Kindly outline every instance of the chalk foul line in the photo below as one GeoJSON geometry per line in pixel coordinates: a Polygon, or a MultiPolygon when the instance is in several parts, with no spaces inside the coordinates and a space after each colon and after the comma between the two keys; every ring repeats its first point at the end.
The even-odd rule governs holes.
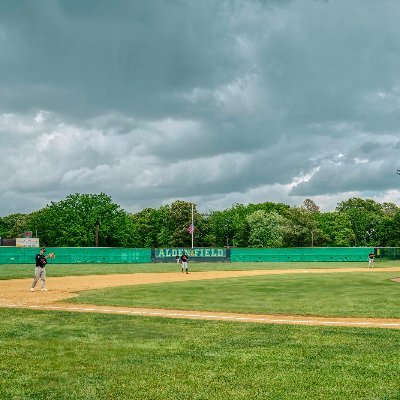
{"type": "Polygon", "coordinates": [[[149,316],[184,319],[216,320],[259,323],[305,325],[345,326],[352,327],[400,328],[400,322],[387,322],[376,320],[371,321],[367,320],[353,320],[337,319],[331,320],[299,317],[299,318],[294,317],[278,318],[275,316],[250,316],[233,314],[229,315],[223,315],[216,313],[201,313],[182,311],[172,311],[168,310],[158,311],[154,311],[150,309],[140,309],[140,310],[125,308],[95,307],[85,307],[62,305],[34,305],[12,304],[0,304],[0,307],[9,308],[20,308],[42,310],[51,310],[77,312],[92,312],[114,314],[132,315],[139,316],[149,316]]]}

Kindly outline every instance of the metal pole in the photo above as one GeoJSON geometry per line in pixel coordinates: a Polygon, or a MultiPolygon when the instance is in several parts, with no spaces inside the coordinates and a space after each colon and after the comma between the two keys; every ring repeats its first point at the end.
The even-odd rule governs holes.
{"type": "Polygon", "coordinates": [[[95,247],[98,247],[99,243],[98,233],[99,227],[98,223],[97,225],[96,223],[95,234],[95,247]]]}
{"type": "Polygon", "coordinates": [[[194,205],[192,202],[192,214],[191,218],[192,230],[191,237],[192,235],[191,240],[191,247],[193,250],[194,246],[194,205]]]}

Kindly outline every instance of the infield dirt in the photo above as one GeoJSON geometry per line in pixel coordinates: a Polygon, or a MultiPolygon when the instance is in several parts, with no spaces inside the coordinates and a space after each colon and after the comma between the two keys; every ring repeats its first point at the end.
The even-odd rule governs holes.
{"type": "Polygon", "coordinates": [[[47,277],[49,291],[42,292],[38,288],[34,292],[30,292],[31,279],[16,279],[0,281],[0,307],[22,308],[84,312],[117,313],[121,314],[211,320],[222,320],[244,322],[341,326],[395,328],[400,329],[400,319],[343,318],[290,316],[286,315],[244,314],[186,310],[172,310],[105,306],[87,305],[73,305],[62,302],[72,297],[78,296],[79,292],[112,287],[161,283],[232,278],[236,278],[261,275],[304,274],[352,273],[357,272],[369,273],[390,272],[400,272],[400,267],[375,269],[361,268],[326,269],[261,270],[241,271],[222,271],[192,272],[186,275],[180,272],[164,273],[147,273],[125,274],[79,276],[57,277],[47,277]]]}

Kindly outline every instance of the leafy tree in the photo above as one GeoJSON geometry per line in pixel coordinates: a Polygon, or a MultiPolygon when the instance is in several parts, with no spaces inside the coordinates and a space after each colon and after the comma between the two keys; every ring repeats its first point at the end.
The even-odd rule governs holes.
{"type": "Polygon", "coordinates": [[[31,218],[29,214],[15,213],[17,214],[11,214],[5,217],[1,218],[0,228],[1,230],[0,237],[5,238],[13,238],[22,237],[25,231],[33,231],[30,221],[31,218]]]}
{"type": "MultiPolygon", "coordinates": [[[[300,207],[293,207],[280,203],[265,202],[258,204],[233,204],[231,208],[221,211],[214,211],[208,214],[199,214],[195,207],[195,227],[194,242],[195,246],[234,246],[238,247],[257,246],[284,246],[289,247],[322,246],[348,246],[355,245],[396,246],[400,245],[400,209],[395,203],[385,203],[381,204],[369,199],[352,198],[338,204],[335,212],[322,213],[312,200],[306,199],[300,207]]],[[[192,203],[180,201],[155,209],[147,208],[135,214],[128,214],[116,204],[112,203],[111,198],[102,193],[100,195],[74,194],[59,202],[53,202],[42,209],[29,214],[12,214],[0,219],[0,236],[11,238],[22,236],[23,232],[29,230],[38,233],[42,244],[57,246],[93,246],[95,242],[95,222],[100,220],[99,237],[99,246],[154,247],[191,246],[191,235],[186,231],[191,221],[192,203]]]]}
{"type": "Polygon", "coordinates": [[[310,212],[318,212],[320,211],[320,207],[316,205],[316,204],[313,200],[309,199],[305,199],[301,207],[302,208],[310,212]]]}
{"type": "Polygon", "coordinates": [[[155,234],[157,239],[156,241],[157,247],[169,247],[171,244],[171,238],[173,231],[170,222],[170,214],[171,210],[169,205],[160,207],[153,215],[154,217],[153,223],[155,228],[159,231],[155,234]]]}
{"type": "Polygon", "coordinates": [[[157,247],[158,241],[157,237],[159,232],[160,227],[156,225],[157,217],[156,218],[157,211],[151,208],[147,208],[131,216],[134,225],[139,239],[139,247],[143,247],[148,248],[157,247]]]}
{"type": "Polygon", "coordinates": [[[289,222],[287,228],[287,233],[285,241],[285,247],[303,247],[320,246],[327,240],[324,234],[318,226],[317,221],[317,217],[318,213],[312,212],[302,208],[296,207],[292,207],[287,210],[284,215],[289,222]]]}
{"type": "Polygon", "coordinates": [[[355,236],[352,229],[350,217],[346,213],[332,212],[327,212],[325,213],[320,213],[318,216],[318,226],[325,235],[326,240],[323,244],[324,246],[339,247],[348,247],[353,245],[355,240],[355,236]]]}
{"type": "Polygon", "coordinates": [[[339,203],[336,209],[339,212],[346,213],[349,217],[351,221],[352,229],[355,235],[355,246],[373,246],[377,244],[378,238],[379,225],[384,214],[382,205],[371,199],[352,198],[350,199],[339,203]]]}
{"type": "Polygon", "coordinates": [[[396,247],[400,246],[400,208],[394,214],[392,219],[386,215],[382,219],[380,225],[379,225],[377,234],[378,238],[378,246],[396,247]]]}
{"type": "MultiPolygon", "coordinates": [[[[169,222],[172,234],[171,235],[171,246],[178,247],[188,246],[187,247],[191,246],[191,236],[187,229],[191,223],[192,219],[192,203],[187,202],[183,201],[175,201],[170,207],[170,215],[169,222]]],[[[197,211],[194,205],[194,220],[199,221],[201,216],[197,211]]],[[[194,236],[197,240],[199,233],[199,229],[195,226],[195,231],[194,236]]]]}
{"type": "Polygon", "coordinates": [[[4,223],[3,218],[0,217],[0,238],[8,236],[7,235],[7,226],[5,222],[4,223]]]}
{"type": "Polygon", "coordinates": [[[42,243],[49,246],[72,247],[78,246],[87,247],[95,246],[95,226],[97,221],[100,221],[99,236],[99,246],[103,247],[114,246],[133,246],[137,241],[137,233],[127,213],[116,204],[112,203],[111,198],[103,193],[98,194],[76,194],[70,195],[64,200],[58,202],[54,202],[37,212],[32,217],[31,222],[37,230],[42,243]]]}
{"type": "Polygon", "coordinates": [[[233,245],[233,242],[235,234],[234,219],[233,220],[234,213],[231,208],[230,210],[219,211],[215,211],[210,214],[207,219],[208,234],[207,239],[208,245],[218,247],[233,245]]]}
{"type": "Polygon", "coordinates": [[[234,246],[239,247],[247,247],[248,243],[249,233],[249,226],[245,216],[256,210],[249,211],[248,207],[247,207],[242,204],[236,204],[229,210],[230,218],[228,226],[229,226],[227,234],[229,240],[229,236],[233,236],[232,242],[234,246]]]}
{"type": "Polygon", "coordinates": [[[392,228],[390,238],[387,245],[395,247],[400,246],[400,210],[399,208],[393,218],[392,224],[392,228]]]}
{"type": "Polygon", "coordinates": [[[382,204],[383,212],[384,214],[389,217],[393,218],[400,209],[396,204],[389,202],[385,202],[382,204]]]}
{"type": "Polygon", "coordinates": [[[250,233],[248,243],[249,247],[282,247],[284,242],[284,238],[286,231],[288,221],[282,216],[275,211],[269,212],[263,210],[259,210],[254,212],[246,217],[250,229],[250,233]]]}
{"type": "MultiPolygon", "coordinates": [[[[192,203],[181,201],[177,201],[170,205],[165,205],[156,210],[148,208],[131,216],[134,224],[138,232],[143,247],[174,247],[191,246],[191,235],[187,230],[191,222],[191,215],[192,203]]],[[[194,238],[195,246],[199,246],[203,236],[204,222],[204,218],[196,210],[194,206],[194,223],[195,227],[194,238]]]]}

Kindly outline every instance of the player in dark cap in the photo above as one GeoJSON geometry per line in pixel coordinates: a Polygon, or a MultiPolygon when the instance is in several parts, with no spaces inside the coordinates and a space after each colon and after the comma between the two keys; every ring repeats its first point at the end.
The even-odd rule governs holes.
{"type": "Polygon", "coordinates": [[[34,291],[38,280],[40,279],[41,281],[41,291],[47,291],[46,287],[45,286],[46,270],[47,258],[53,258],[51,252],[49,255],[45,255],[46,251],[46,249],[41,247],[40,251],[35,257],[36,264],[34,277],[30,291],[34,291]]]}

